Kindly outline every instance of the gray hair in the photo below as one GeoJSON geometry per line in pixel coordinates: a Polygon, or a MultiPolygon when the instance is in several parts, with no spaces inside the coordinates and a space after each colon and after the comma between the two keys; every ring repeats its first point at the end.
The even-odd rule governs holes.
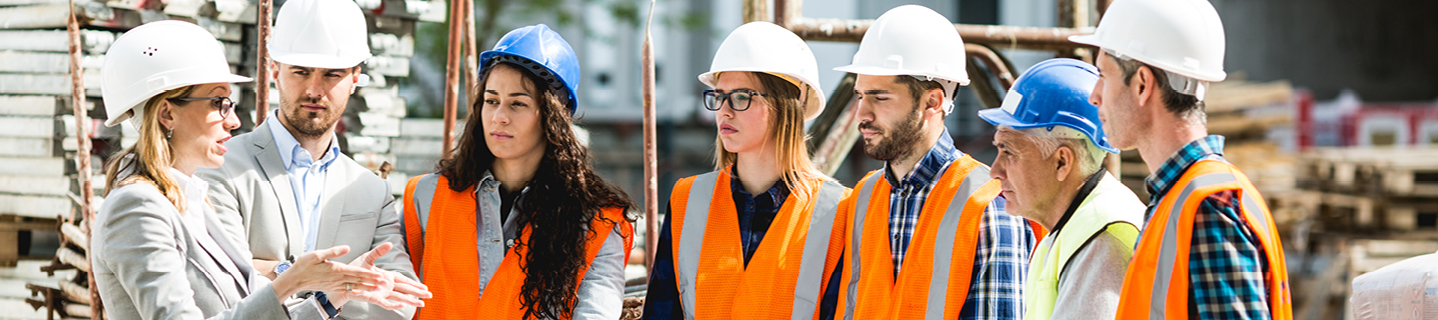
{"type": "Polygon", "coordinates": [[[1015,129],[1009,126],[1001,125],[998,130],[1020,133],[1036,146],[1041,156],[1045,158],[1053,155],[1060,146],[1068,146],[1075,154],[1077,170],[1085,176],[1091,175],[1102,169],[1103,163],[1108,153],[1099,147],[1085,134],[1069,127],[1059,126],[1022,129],[1015,129]]]}

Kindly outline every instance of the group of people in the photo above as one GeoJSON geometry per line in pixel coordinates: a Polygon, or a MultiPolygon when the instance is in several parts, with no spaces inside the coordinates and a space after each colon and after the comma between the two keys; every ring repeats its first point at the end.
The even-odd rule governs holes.
{"type": "MultiPolygon", "coordinates": [[[[1224,30],[1213,7],[1205,0],[1117,0],[1093,34],[1070,39],[1097,48],[1096,65],[1073,59],[1044,60],[1021,75],[998,107],[976,115],[998,127],[993,143],[999,151],[990,168],[957,148],[944,125],[960,87],[968,84],[963,42],[949,20],[928,8],[908,4],[887,11],[869,27],[851,64],[834,69],[857,75],[854,90],[865,155],[885,163],[849,188],[820,172],[809,159],[803,122],[818,117],[825,105],[814,54],[798,35],[769,22],[752,22],[734,29],[719,47],[709,72],[699,75],[705,108],[716,113],[715,171],[675,181],[650,272],[644,319],[1289,319],[1291,306],[1282,247],[1263,199],[1243,173],[1222,159],[1223,137],[1207,134],[1202,99],[1209,83],[1223,80],[1224,30]],[[1107,154],[1136,148],[1150,169],[1147,204],[1103,169],[1107,154]]],[[[204,29],[184,21],[149,22],[120,36],[106,53],[101,85],[109,126],[132,120],[140,132],[138,143],[114,156],[106,169],[106,200],[97,215],[91,240],[93,271],[109,317],[120,319],[617,319],[621,312],[625,269],[634,238],[635,206],[624,192],[593,172],[588,150],[572,132],[580,73],[577,56],[566,40],[543,24],[513,29],[479,57],[481,69],[465,128],[453,153],[431,173],[410,179],[400,200],[394,198],[388,184],[340,152],[335,127],[355,89],[368,83],[361,63],[370,56],[363,13],[350,0],[290,0],[281,7],[268,48],[280,106],[251,132],[230,138],[238,125],[229,84],[252,79],[231,74],[219,43],[204,29]]]]}

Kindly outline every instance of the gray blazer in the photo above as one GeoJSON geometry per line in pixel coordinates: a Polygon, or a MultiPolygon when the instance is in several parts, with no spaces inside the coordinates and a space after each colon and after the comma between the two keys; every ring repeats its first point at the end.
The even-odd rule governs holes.
{"type": "Polygon", "coordinates": [[[109,317],[117,319],[325,319],[311,300],[295,305],[293,311],[287,311],[277,298],[267,279],[254,273],[249,264],[250,256],[242,246],[236,246],[224,236],[215,217],[205,208],[187,208],[188,214],[203,214],[209,235],[216,241],[210,246],[201,245],[196,233],[205,231],[187,227],[177,209],[152,184],[136,183],[111,190],[97,214],[91,241],[91,255],[96,284],[109,317]],[[233,267],[222,266],[219,259],[230,259],[233,267]]]}
{"type": "MultiPolygon", "coordinates": [[[[268,121],[255,127],[253,132],[236,136],[225,143],[228,149],[223,166],[217,169],[199,169],[196,174],[210,183],[209,197],[216,209],[218,218],[233,241],[248,242],[253,258],[279,261],[304,253],[305,234],[300,224],[293,191],[275,141],[269,126],[274,122],[268,121]]],[[[349,262],[370,249],[385,242],[394,243],[395,249],[375,261],[376,267],[398,273],[412,279],[417,279],[407,254],[399,216],[388,183],[343,154],[338,154],[325,175],[325,189],[321,199],[319,225],[315,247],[319,249],[348,244],[350,252],[336,261],[349,262]]],[[[399,310],[388,310],[360,301],[352,301],[343,307],[339,317],[349,319],[411,319],[415,308],[409,307],[399,310]]]]}

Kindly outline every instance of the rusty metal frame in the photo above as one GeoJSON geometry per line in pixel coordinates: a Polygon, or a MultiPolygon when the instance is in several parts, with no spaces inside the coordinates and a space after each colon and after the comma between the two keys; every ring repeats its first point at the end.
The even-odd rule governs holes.
{"type": "Polygon", "coordinates": [[[656,110],[655,102],[656,98],[656,70],[653,49],[651,30],[656,1],[651,0],[650,11],[645,25],[644,40],[641,48],[643,123],[644,155],[643,159],[644,175],[644,188],[645,246],[645,262],[646,270],[652,270],[655,255],[658,243],[658,230],[660,226],[658,219],[657,147],[656,110]]]}
{"type": "Polygon", "coordinates": [[[263,122],[269,110],[269,84],[271,73],[269,69],[269,61],[267,44],[272,26],[272,19],[273,0],[259,0],[257,11],[257,67],[255,76],[256,110],[253,124],[257,126],[263,122]]]}
{"type": "MultiPolygon", "coordinates": [[[[1006,49],[1022,49],[1056,51],[1083,47],[1083,45],[1068,41],[1068,36],[1090,34],[1091,30],[1084,28],[1063,27],[1059,28],[1047,28],[992,25],[954,24],[955,28],[966,43],[978,43],[1006,49]]],[[[772,0],[774,4],[774,22],[794,32],[805,40],[814,41],[859,42],[864,34],[875,20],[869,19],[858,19],[854,20],[823,18],[810,18],[801,16],[803,0],[772,0]]],[[[766,0],[745,0],[745,7],[765,5],[766,0]]],[[[1082,0],[1058,0],[1061,2],[1082,0]]]]}
{"type": "Polygon", "coordinates": [[[450,159],[453,148],[453,132],[456,119],[461,82],[461,49],[465,44],[462,39],[466,31],[463,24],[466,20],[466,11],[470,11],[472,6],[472,0],[451,0],[449,8],[449,26],[446,65],[446,74],[443,116],[442,150],[441,159],[450,159]]]}
{"type": "MultiPolygon", "coordinates": [[[[76,154],[79,188],[78,214],[86,226],[85,230],[93,230],[93,192],[91,172],[91,154],[90,127],[94,124],[88,115],[84,85],[84,70],[82,64],[83,47],[80,33],[79,18],[76,14],[74,0],[69,0],[69,13],[66,24],[68,40],[69,69],[71,77],[72,91],[72,107],[75,118],[77,149],[76,154]]],[[[86,271],[86,280],[89,292],[91,314],[94,319],[105,319],[103,308],[93,272],[86,271]]],[[[60,223],[73,223],[76,215],[72,215],[60,223]]],[[[47,295],[47,302],[53,302],[53,293],[47,295]]],[[[85,263],[92,263],[91,259],[86,259],[85,263]]],[[[94,270],[87,265],[85,270],[94,270]]],[[[47,316],[54,314],[52,310],[47,316]]]]}

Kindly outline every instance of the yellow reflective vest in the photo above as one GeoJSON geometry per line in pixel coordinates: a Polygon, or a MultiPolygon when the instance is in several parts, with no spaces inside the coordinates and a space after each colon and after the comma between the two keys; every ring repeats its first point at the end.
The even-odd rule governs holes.
{"type": "MultiPolygon", "coordinates": [[[[1088,244],[1090,240],[1106,232],[1121,240],[1131,251],[1138,238],[1146,205],[1129,189],[1107,172],[1102,172],[1102,177],[1082,201],[1059,230],[1055,230],[1041,240],[1030,262],[1028,276],[1025,288],[1026,320],[1046,320],[1052,317],[1059,293],[1058,288],[1066,265],[1075,254],[1088,244]]],[[[1085,270],[1078,270],[1074,274],[1080,276],[1085,274],[1085,270]]]]}

